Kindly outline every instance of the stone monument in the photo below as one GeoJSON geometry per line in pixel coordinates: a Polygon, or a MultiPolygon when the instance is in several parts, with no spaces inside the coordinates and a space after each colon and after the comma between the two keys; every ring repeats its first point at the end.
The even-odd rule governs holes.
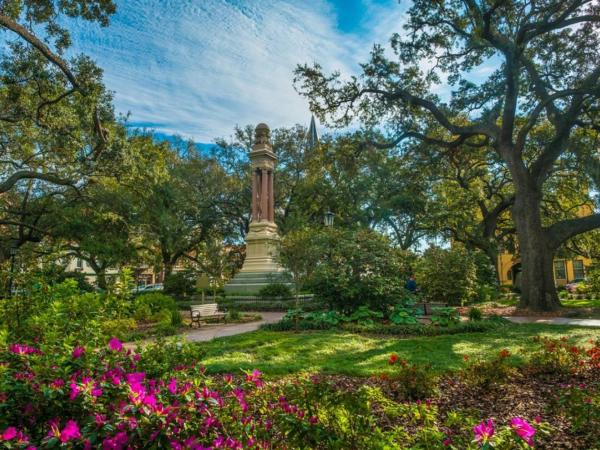
{"type": "Polygon", "coordinates": [[[255,128],[255,141],[250,156],[252,175],[252,190],[251,221],[246,239],[246,257],[241,270],[225,287],[226,293],[255,293],[272,282],[285,282],[285,271],[278,263],[279,246],[280,240],[274,218],[274,192],[273,187],[274,171],[277,159],[270,142],[270,130],[266,124],[262,123],[255,128]]]}

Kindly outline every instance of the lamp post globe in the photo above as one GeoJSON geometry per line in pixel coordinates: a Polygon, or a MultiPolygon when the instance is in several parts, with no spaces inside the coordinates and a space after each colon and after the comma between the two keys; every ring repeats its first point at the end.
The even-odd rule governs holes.
{"type": "Polygon", "coordinates": [[[327,211],[324,216],[324,223],[326,227],[330,227],[333,226],[334,219],[335,215],[333,212],[329,211],[327,211]]]}

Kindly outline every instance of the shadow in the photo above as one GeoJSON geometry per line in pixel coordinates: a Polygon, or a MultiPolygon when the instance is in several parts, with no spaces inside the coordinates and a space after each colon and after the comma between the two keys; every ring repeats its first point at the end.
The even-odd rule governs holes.
{"type": "Polygon", "coordinates": [[[439,373],[458,370],[465,366],[464,354],[472,358],[490,359],[496,357],[503,348],[511,352],[510,362],[516,365],[524,362],[523,351],[532,346],[532,337],[542,335],[556,338],[566,336],[582,342],[594,337],[600,338],[600,330],[558,325],[525,324],[521,325],[509,325],[493,332],[456,334],[432,337],[398,338],[361,335],[344,332],[326,331],[303,332],[299,333],[258,331],[237,336],[216,339],[212,341],[198,344],[206,348],[207,353],[203,363],[209,373],[228,372],[236,373],[241,369],[259,369],[266,375],[278,375],[303,372],[316,372],[357,376],[365,376],[394,371],[387,363],[390,353],[396,353],[400,358],[416,364],[430,364],[433,370],[439,373]]]}

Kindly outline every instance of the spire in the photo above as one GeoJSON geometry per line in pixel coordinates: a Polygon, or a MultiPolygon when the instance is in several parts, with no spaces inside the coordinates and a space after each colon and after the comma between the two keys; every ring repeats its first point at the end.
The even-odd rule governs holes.
{"type": "Polygon", "coordinates": [[[311,115],[311,120],[307,135],[307,140],[308,148],[311,149],[315,148],[319,145],[319,141],[317,133],[314,115],[311,115]]]}

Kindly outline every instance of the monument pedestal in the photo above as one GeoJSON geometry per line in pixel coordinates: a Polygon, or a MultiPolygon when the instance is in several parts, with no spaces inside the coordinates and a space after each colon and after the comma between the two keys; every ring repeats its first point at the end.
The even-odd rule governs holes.
{"type": "Polygon", "coordinates": [[[259,222],[255,223],[251,223],[249,232],[246,239],[246,257],[242,268],[224,288],[226,293],[255,294],[268,284],[279,282],[288,282],[284,269],[279,265],[278,260],[280,238],[277,232],[277,225],[271,222],[259,222]]]}

